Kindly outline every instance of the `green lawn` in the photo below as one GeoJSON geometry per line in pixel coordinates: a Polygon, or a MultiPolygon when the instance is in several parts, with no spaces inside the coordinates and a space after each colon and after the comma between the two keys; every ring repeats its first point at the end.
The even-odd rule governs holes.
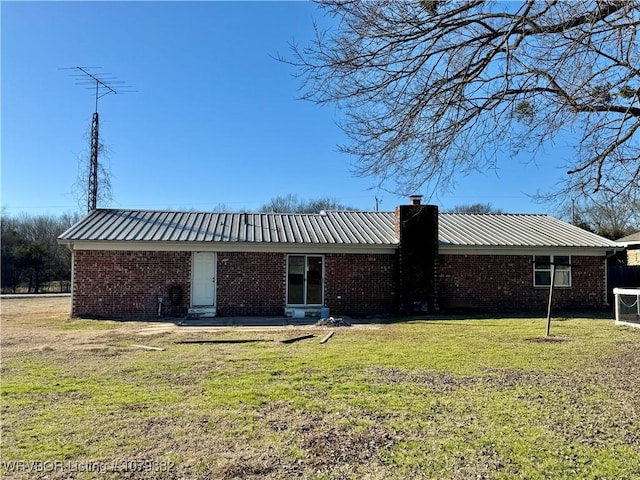
{"type": "Polygon", "coordinates": [[[577,319],[553,320],[553,341],[544,341],[544,319],[433,320],[388,324],[373,328],[341,327],[325,345],[318,343],[328,329],[260,330],[229,329],[204,332],[168,332],[142,336],[128,323],[68,320],[62,316],[43,320],[38,327],[38,341],[14,340],[10,332],[3,336],[2,381],[2,478],[88,478],[229,479],[234,478],[387,479],[391,478],[490,479],[631,479],[640,477],[640,330],[615,326],[613,320],[577,319]],[[317,337],[283,345],[279,340],[311,331],[317,337]],[[163,352],[132,348],[132,343],[163,347],[163,352]],[[229,340],[261,340],[233,343],[229,340]]]}

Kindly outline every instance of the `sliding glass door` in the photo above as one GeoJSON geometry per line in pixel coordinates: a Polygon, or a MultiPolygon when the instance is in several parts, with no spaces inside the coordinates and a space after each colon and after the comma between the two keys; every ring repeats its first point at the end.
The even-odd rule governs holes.
{"type": "Polygon", "coordinates": [[[287,272],[287,305],[323,305],[323,257],[311,255],[291,255],[288,257],[287,272]]]}

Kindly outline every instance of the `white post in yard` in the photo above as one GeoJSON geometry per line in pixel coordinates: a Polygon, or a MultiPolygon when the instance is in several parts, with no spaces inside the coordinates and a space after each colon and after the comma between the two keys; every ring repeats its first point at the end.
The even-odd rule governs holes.
{"type": "Polygon", "coordinates": [[[547,337],[550,336],[551,316],[552,303],[554,286],[555,282],[555,262],[551,262],[551,277],[549,295],[547,315],[546,334],[547,337]]]}

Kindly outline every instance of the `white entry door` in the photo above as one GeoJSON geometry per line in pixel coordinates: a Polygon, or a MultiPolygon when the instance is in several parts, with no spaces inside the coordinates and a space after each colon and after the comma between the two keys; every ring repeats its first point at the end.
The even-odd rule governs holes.
{"type": "Polygon", "coordinates": [[[215,306],[216,288],[216,252],[194,252],[193,257],[192,288],[192,297],[191,302],[192,306],[215,306]]]}

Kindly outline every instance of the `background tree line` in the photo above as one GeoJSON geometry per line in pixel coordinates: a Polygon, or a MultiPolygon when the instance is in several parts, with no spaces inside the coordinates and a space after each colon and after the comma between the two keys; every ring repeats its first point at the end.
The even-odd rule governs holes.
{"type": "MultiPolygon", "coordinates": [[[[77,213],[58,215],[34,215],[22,214],[15,216],[2,214],[1,233],[1,285],[3,293],[55,291],[69,291],[71,276],[71,251],[57,243],[57,237],[80,219],[83,215],[77,213]]],[[[561,215],[580,227],[612,239],[617,239],[640,229],[640,202],[629,196],[614,199],[601,196],[588,202],[574,202],[570,205],[565,202],[559,209],[561,215]]],[[[303,199],[294,194],[274,197],[255,211],[260,212],[297,213],[318,213],[322,210],[356,210],[332,198],[303,199]]],[[[456,205],[445,212],[483,214],[498,214],[507,212],[488,203],[456,205]]],[[[232,211],[228,206],[220,205],[215,210],[232,211]]]]}
{"type": "Polygon", "coordinates": [[[46,284],[47,290],[56,291],[69,291],[71,275],[71,252],[65,247],[57,244],[57,237],[82,217],[78,214],[66,214],[58,216],[50,215],[34,215],[22,214],[15,216],[11,216],[3,214],[1,228],[1,285],[3,293],[12,293],[21,292],[38,293],[43,291],[46,284]],[[51,288],[51,282],[55,282],[55,287],[51,288]]]}

